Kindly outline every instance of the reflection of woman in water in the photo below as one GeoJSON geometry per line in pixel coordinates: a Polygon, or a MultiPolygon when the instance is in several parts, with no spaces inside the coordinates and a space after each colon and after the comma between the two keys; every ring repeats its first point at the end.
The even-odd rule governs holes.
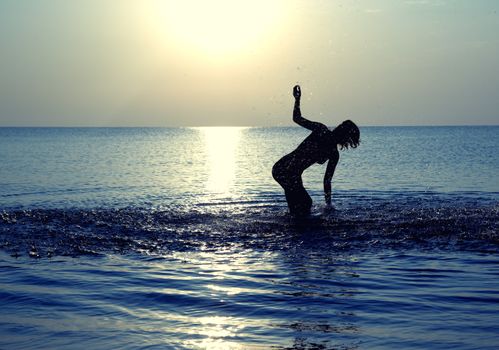
{"type": "Polygon", "coordinates": [[[335,169],[339,159],[338,144],[341,149],[350,147],[354,148],[358,146],[360,134],[358,127],[351,120],[346,120],[333,130],[329,130],[326,126],[318,122],[314,122],[301,117],[300,104],[301,92],[300,88],[297,84],[293,90],[293,94],[295,101],[293,115],[293,121],[313,132],[292,152],[284,156],[273,166],[272,173],[273,177],[284,189],[289,208],[291,214],[300,216],[309,214],[312,203],[312,200],[303,186],[301,176],[303,171],[315,163],[323,164],[329,160],[324,177],[324,186],[325,200],[328,207],[331,203],[331,180],[335,169]]]}

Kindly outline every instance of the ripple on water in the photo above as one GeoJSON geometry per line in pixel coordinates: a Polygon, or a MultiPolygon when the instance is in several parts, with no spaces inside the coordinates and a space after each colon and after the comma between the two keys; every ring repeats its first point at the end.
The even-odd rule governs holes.
{"type": "Polygon", "coordinates": [[[498,321],[499,262],[495,255],[468,252],[438,251],[423,253],[407,251],[403,254],[389,250],[374,252],[333,252],[315,247],[304,247],[291,252],[242,249],[228,249],[223,252],[205,251],[174,252],[163,258],[132,254],[92,257],[44,259],[14,258],[1,254],[0,301],[4,316],[0,322],[0,346],[11,349],[32,348],[155,348],[218,348],[337,349],[386,348],[443,349],[451,347],[458,349],[493,349],[498,345],[495,327],[498,321]]]}

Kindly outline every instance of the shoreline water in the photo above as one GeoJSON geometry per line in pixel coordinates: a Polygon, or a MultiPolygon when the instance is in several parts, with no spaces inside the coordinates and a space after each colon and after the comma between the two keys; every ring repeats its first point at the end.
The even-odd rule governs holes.
{"type": "Polygon", "coordinates": [[[493,193],[491,197],[449,194],[440,194],[437,200],[435,194],[420,194],[416,196],[386,196],[360,195],[353,197],[346,192],[336,198],[343,204],[331,210],[315,207],[316,214],[308,218],[296,219],[288,214],[284,203],[269,205],[268,201],[235,203],[230,202],[214,203],[183,207],[175,205],[156,208],[125,207],[121,208],[21,208],[0,211],[0,248],[15,255],[29,255],[35,257],[62,255],[76,256],[106,254],[110,252],[142,252],[148,254],[161,254],[172,251],[196,251],[207,244],[224,249],[228,246],[241,246],[252,249],[264,245],[269,251],[284,249],[299,243],[328,247],[334,251],[357,250],[380,250],[397,247],[401,250],[437,248],[441,249],[499,251],[499,206],[493,193]]]}

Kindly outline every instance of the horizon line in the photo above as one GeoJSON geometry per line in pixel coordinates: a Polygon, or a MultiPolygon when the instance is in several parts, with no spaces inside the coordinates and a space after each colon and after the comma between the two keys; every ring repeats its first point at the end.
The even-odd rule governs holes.
{"type": "MultiPolygon", "coordinates": [[[[268,128],[291,127],[301,128],[297,125],[290,124],[288,125],[183,125],[185,126],[177,125],[121,125],[47,125],[0,125],[0,128],[198,128],[221,127],[250,128],[268,128]]],[[[484,127],[490,126],[494,127],[499,126],[499,123],[495,124],[363,124],[359,124],[359,127],[475,127],[479,126],[484,127]]],[[[326,125],[329,127],[332,125],[326,125]]]]}

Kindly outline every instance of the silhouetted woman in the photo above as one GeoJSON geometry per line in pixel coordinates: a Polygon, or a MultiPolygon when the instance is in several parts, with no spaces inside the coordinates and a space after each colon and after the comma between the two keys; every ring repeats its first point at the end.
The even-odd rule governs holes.
{"type": "Polygon", "coordinates": [[[338,144],[342,150],[349,147],[356,148],[359,144],[360,133],[358,128],[352,121],[347,120],[331,131],[325,125],[318,122],[313,122],[302,117],[300,109],[301,89],[297,84],[293,89],[293,94],[295,101],[293,115],[293,121],[312,132],[293,152],[284,156],[273,166],[272,173],[275,180],[283,187],[291,215],[303,216],[309,214],[312,203],[312,199],[304,188],[301,176],[303,171],[315,163],[323,164],[329,160],[324,177],[324,186],[325,200],[328,207],[331,203],[331,180],[339,159],[338,144]]]}

